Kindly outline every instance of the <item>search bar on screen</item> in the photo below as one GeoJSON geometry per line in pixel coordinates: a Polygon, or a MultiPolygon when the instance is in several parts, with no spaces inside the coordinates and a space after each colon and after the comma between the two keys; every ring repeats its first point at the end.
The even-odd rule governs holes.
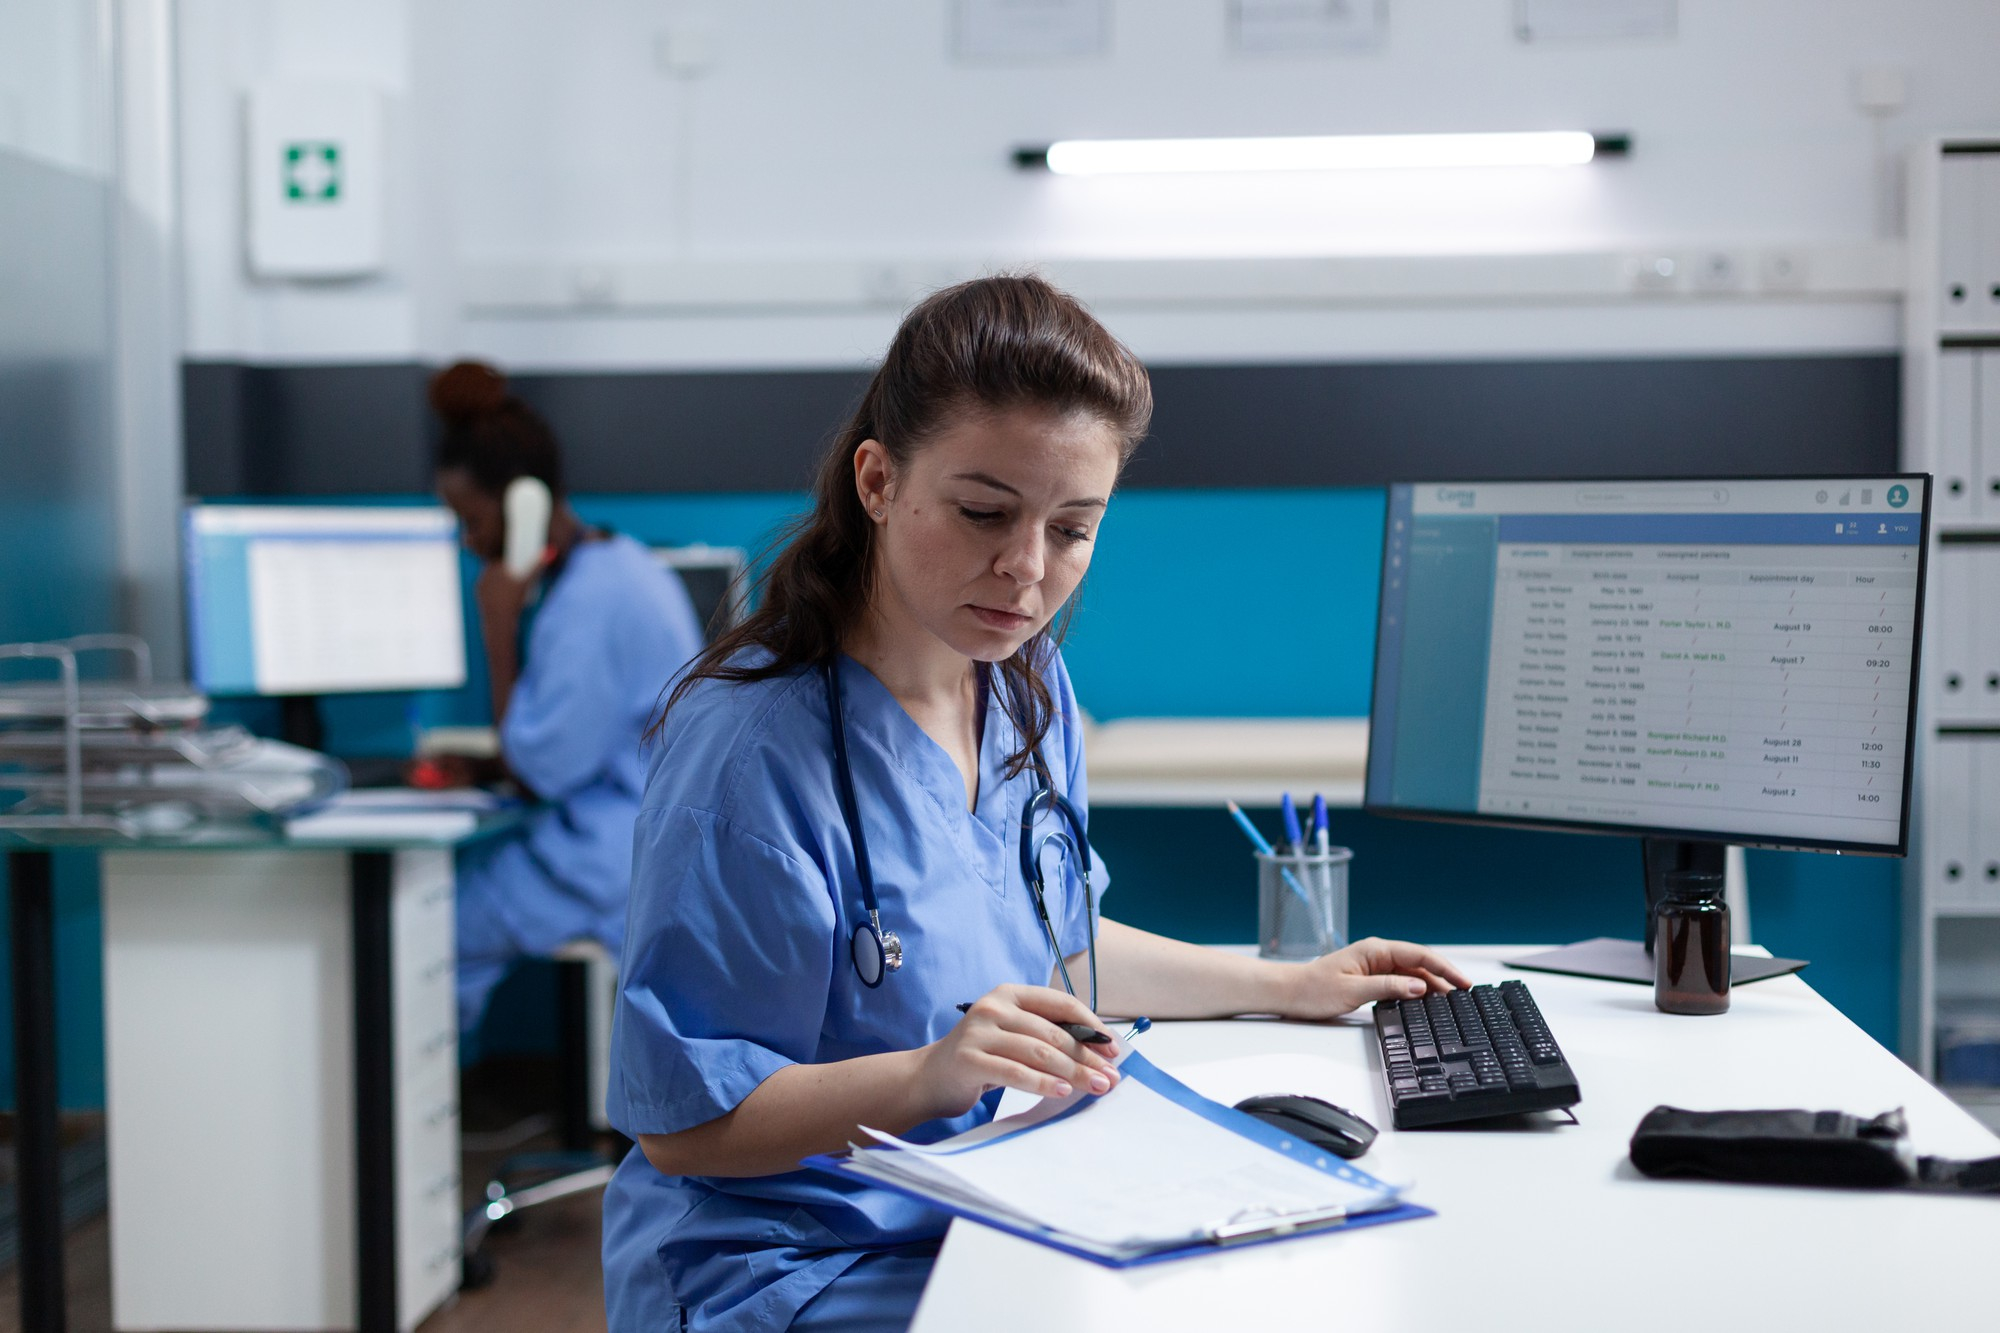
{"type": "Polygon", "coordinates": [[[1717,507],[1728,504],[1729,494],[1727,488],[1711,486],[1683,487],[1605,488],[1589,488],[1578,490],[1576,499],[1579,505],[1594,508],[1717,507]]]}

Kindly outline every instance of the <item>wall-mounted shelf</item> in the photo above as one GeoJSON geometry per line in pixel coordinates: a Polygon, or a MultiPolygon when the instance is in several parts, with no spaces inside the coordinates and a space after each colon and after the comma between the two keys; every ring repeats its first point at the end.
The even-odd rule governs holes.
{"type": "Polygon", "coordinates": [[[1134,718],[1089,725],[1085,734],[1090,806],[1215,806],[1231,799],[1242,805],[1276,806],[1285,791],[1304,801],[1319,792],[1336,808],[1361,805],[1367,753],[1368,724],[1365,719],[1323,718],[1265,719],[1156,719],[1134,718]]]}

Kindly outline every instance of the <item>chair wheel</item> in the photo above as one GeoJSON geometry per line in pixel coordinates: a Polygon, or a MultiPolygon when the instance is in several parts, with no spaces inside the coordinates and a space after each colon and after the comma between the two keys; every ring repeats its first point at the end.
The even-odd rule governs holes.
{"type": "Polygon", "coordinates": [[[482,1249],[471,1251],[462,1257],[461,1290],[478,1290],[491,1284],[497,1275],[496,1265],[491,1256],[482,1249]]]}

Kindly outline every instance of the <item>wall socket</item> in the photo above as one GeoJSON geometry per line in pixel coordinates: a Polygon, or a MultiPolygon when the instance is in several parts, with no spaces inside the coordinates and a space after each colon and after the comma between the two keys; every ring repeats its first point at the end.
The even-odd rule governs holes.
{"type": "Polygon", "coordinates": [[[1759,286],[1766,291],[1802,291],[1808,285],[1810,267],[1805,255],[1795,250],[1768,250],[1761,256],[1758,273],[1759,286]]]}
{"type": "Polygon", "coordinates": [[[1633,291],[1649,293],[1669,293],[1679,290],[1683,283],[1685,264],[1680,256],[1670,253],[1654,252],[1630,256],[1625,264],[1627,278],[1633,291]]]}
{"type": "Polygon", "coordinates": [[[1737,292],[1744,289],[1748,281],[1746,257],[1731,250],[1706,250],[1695,255],[1690,264],[1690,281],[1694,288],[1702,292],[1717,293],[1737,292]]]}

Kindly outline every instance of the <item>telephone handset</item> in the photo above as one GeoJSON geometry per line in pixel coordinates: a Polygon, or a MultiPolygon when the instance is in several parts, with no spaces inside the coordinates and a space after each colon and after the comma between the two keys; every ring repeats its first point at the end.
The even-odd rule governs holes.
{"type": "Polygon", "coordinates": [[[523,476],[510,482],[503,495],[504,534],[503,541],[503,565],[516,579],[526,579],[540,569],[547,546],[549,525],[553,507],[552,495],[547,485],[539,479],[523,476]]]}

